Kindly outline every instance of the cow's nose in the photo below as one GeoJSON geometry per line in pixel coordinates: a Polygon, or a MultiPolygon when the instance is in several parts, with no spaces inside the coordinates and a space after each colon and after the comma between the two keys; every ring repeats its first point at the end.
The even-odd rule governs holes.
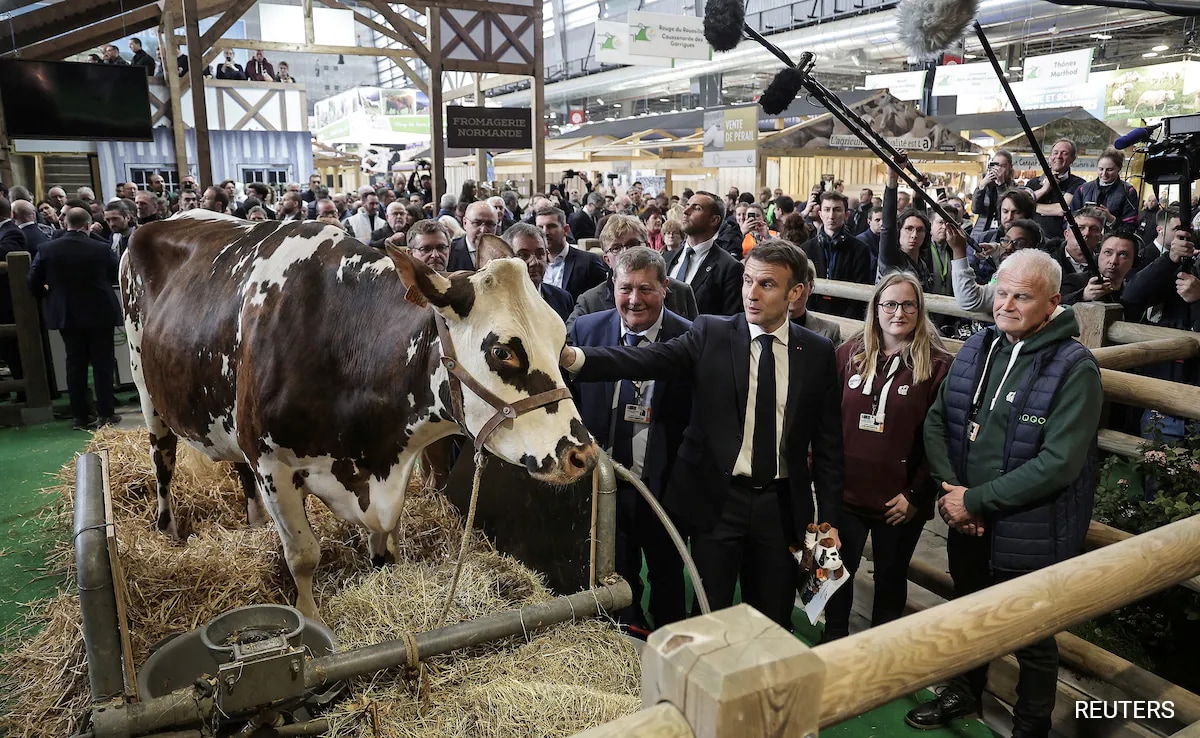
{"type": "Polygon", "coordinates": [[[593,468],[597,460],[597,455],[595,451],[595,445],[592,444],[587,447],[581,448],[573,448],[568,451],[564,460],[568,469],[577,470],[581,472],[585,472],[593,468]]]}

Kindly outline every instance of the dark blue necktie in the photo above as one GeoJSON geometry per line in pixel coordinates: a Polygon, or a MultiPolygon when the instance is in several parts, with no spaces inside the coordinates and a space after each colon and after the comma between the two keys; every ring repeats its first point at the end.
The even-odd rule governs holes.
{"type": "Polygon", "coordinates": [[[691,260],[695,252],[691,246],[686,246],[681,262],[681,267],[675,278],[681,281],[687,282],[687,276],[690,268],[691,260]]]}
{"type": "MultiPolygon", "coordinates": [[[[612,458],[626,467],[631,467],[633,462],[632,445],[632,440],[635,434],[634,423],[625,419],[625,409],[627,405],[635,404],[637,397],[636,388],[631,380],[622,380],[620,387],[620,391],[616,410],[614,432],[612,458]]],[[[625,334],[624,340],[625,346],[637,346],[645,340],[644,336],[630,332],[625,334]]]]}
{"type": "Polygon", "coordinates": [[[752,442],[752,479],[755,484],[761,485],[770,483],[776,477],[778,469],[778,440],[776,436],[776,389],[773,347],[774,335],[764,334],[756,338],[761,347],[757,375],[757,391],[755,404],[754,427],[752,442]]]}

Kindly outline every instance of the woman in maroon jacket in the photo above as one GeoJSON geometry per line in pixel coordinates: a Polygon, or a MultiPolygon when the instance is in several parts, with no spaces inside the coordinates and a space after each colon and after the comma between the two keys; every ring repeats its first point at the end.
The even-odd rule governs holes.
{"type": "MultiPolygon", "coordinates": [[[[842,408],[845,461],[844,511],[839,528],[842,543],[841,556],[851,575],[858,569],[868,535],[873,543],[875,592],[872,613],[872,626],[899,618],[907,598],[907,570],[925,521],[932,517],[935,490],[925,458],[922,437],[923,421],[952,362],[928,316],[920,281],[908,272],[892,272],[880,279],[871,298],[863,331],[839,347],[837,353],[842,390],[842,408]]],[[[847,636],[854,589],[852,580],[837,591],[826,608],[825,641],[847,636]]]]}

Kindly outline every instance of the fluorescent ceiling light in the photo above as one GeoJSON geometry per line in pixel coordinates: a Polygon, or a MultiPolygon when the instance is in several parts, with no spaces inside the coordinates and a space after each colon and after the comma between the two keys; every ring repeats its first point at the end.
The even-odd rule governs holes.
{"type": "Polygon", "coordinates": [[[1169,46],[1164,44],[1160,44],[1152,47],[1152,51],[1158,52],[1167,51],[1169,48],[1169,46]]]}
{"type": "Polygon", "coordinates": [[[1158,56],[1158,52],[1150,51],[1152,52],[1147,52],[1142,55],[1143,58],[1153,58],[1158,56]]]}
{"type": "Polygon", "coordinates": [[[1105,33],[1092,33],[1089,38],[1105,41],[1110,40],[1114,37],[1112,35],[1105,33]]]}
{"type": "Polygon", "coordinates": [[[599,97],[597,97],[596,100],[597,104],[603,105],[604,103],[603,99],[599,97]]]}

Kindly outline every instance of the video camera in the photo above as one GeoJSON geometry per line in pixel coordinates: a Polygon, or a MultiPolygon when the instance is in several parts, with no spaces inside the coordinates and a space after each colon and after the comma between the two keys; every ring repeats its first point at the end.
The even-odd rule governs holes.
{"type": "MultiPolygon", "coordinates": [[[[1175,185],[1179,186],[1180,228],[1190,231],[1194,214],[1192,210],[1192,184],[1200,175],[1200,114],[1167,117],[1162,120],[1162,138],[1148,146],[1143,173],[1144,181],[1154,186],[1157,195],[1159,185],[1175,185]]],[[[1181,263],[1181,268],[1191,272],[1193,263],[1181,263]]]]}
{"type": "Polygon", "coordinates": [[[431,162],[425,159],[418,159],[416,162],[417,169],[430,170],[432,169],[431,162]]]}

